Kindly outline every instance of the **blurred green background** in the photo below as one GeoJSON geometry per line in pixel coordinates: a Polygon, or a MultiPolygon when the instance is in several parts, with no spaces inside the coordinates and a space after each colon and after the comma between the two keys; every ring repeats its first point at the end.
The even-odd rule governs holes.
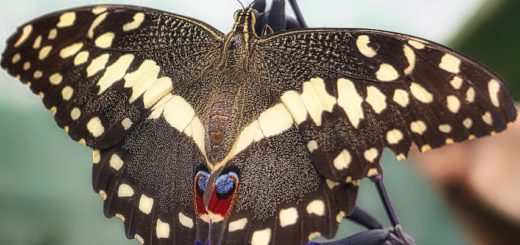
{"type": "MultiPolygon", "coordinates": [[[[70,140],[55,124],[50,113],[45,110],[36,96],[14,79],[2,73],[0,77],[0,244],[4,245],[119,244],[137,244],[124,238],[123,227],[119,220],[103,218],[101,200],[91,189],[91,155],[90,150],[70,140]]],[[[520,1],[492,0],[431,1],[423,0],[313,1],[303,0],[300,4],[310,26],[368,27],[412,34],[446,44],[480,61],[493,69],[508,81],[516,99],[520,99],[520,85],[518,68],[520,53],[520,33],[518,29],[520,1]]],[[[419,244],[467,244],[468,240],[440,197],[409,163],[396,162],[388,151],[383,158],[387,186],[394,205],[407,232],[411,234],[419,244]]],[[[239,6],[234,0],[222,1],[200,0],[158,0],[154,1],[142,1],[138,4],[196,17],[212,24],[223,31],[229,30],[232,23],[231,15],[239,6]]],[[[40,1],[18,0],[4,3],[0,12],[0,39],[5,40],[22,23],[50,11],[82,5],[97,3],[101,1],[40,1]]],[[[386,216],[373,186],[366,180],[362,185],[358,203],[388,224],[386,216]]],[[[344,223],[340,229],[340,237],[362,230],[355,225],[344,223]]]]}

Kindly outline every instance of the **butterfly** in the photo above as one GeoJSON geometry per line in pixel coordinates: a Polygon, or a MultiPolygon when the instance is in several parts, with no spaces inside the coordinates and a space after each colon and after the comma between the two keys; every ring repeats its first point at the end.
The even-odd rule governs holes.
{"type": "Polygon", "coordinates": [[[207,24],[191,18],[148,8],[124,5],[99,5],[66,10],[46,15],[23,25],[9,40],[0,65],[41,97],[45,106],[52,112],[57,123],[74,140],[93,148],[93,186],[104,201],[104,212],[107,217],[117,217],[123,221],[127,238],[135,238],[143,244],[250,244],[303,244],[318,236],[333,237],[339,224],[353,210],[360,179],[381,174],[380,158],[384,147],[392,150],[399,159],[405,159],[413,142],[423,151],[503,131],[517,116],[504,81],[480,64],[450,49],[426,40],[402,34],[367,29],[313,28],[276,32],[255,30],[257,16],[251,7],[237,11],[231,32],[224,34],[207,24]]]}

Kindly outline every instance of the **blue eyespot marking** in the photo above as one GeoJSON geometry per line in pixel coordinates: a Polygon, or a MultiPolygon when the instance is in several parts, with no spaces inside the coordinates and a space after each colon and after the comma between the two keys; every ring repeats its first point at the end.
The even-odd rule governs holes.
{"type": "Polygon", "coordinates": [[[199,176],[200,176],[197,181],[197,186],[199,190],[203,192],[205,189],[209,176],[208,172],[200,171],[196,174],[199,176]]]}
{"type": "Polygon", "coordinates": [[[218,177],[215,184],[215,187],[217,194],[227,194],[232,191],[235,185],[235,181],[238,181],[238,176],[233,172],[229,172],[218,177]]]}

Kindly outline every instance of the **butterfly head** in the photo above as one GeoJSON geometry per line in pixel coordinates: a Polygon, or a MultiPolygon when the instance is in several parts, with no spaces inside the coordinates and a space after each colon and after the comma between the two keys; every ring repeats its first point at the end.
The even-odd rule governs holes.
{"type": "Polygon", "coordinates": [[[197,215],[202,219],[207,221],[216,222],[224,220],[230,212],[236,199],[240,180],[238,169],[234,167],[222,168],[215,172],[211,173],[204,166],[200,166],[197,171],[194,178],[194,198],[197,215]]]}
{"type": "MultiPolygon", "coordinates": [[[[254,33],[256,21],[256,17],[259,13],[257,11],[250,7],[246,8],[237,10],[234,15],[234,19],[235,23],[232,31],[236,33],[240,33],[248,36],[249,34],[254,33]]],[[[247,42],[247,38],[245,38],[246,40],[247,42]]]]}

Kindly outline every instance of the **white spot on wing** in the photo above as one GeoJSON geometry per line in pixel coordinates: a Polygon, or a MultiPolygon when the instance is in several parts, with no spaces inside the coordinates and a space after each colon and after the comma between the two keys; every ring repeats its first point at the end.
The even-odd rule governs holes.
{"type": "Polygon", "coordinates": [[[466,101],[471,103],[474,102],[475,98],[475,91],[473,87],[469,87],[467,91],[466,92],[466,101]]]}
{"type": "Polygon", "coordinates": [[[38,56],[39,60],[43,60],[46,59],[52,50],[52,46],[48,45],[44,47],[43,47],[40,51],[38,56]]]}
{"type": "Polygon", "coordinates": [[[470,118],[466,118],[463,122],[463,126],[467,129],[470,129],[471,128],[473,124],[473,120],[470,118]]]}
{"type": "Polygon", "coordinates": [[[178,214],[179,222],[184,226],[191,229],[192,227],[193,229],[194,224],[192,219],[184,214],[185,213],[179,212],[178,214]]]}
{"type": "Polygon", "coordinates": [[[135,241],[136,240],[142,245],[144,244],[144,240],[140,235],[136,234],[134,236],[135,241]]]}
{"type": "Polygon", "coordinates": [[[318,149],[318,145],[316,140],[312,140],[307,143],[307,147],[310,153],[311,153],[318,149]]]}
{"type": "Polygon", "coordinates": [[[364,152],[364,157],[368,162],[372,162],[373,163],[379,155],[379,153],[377,149],[375,148],[370,148],[364,152]]]}
{"type": "Polygon", "coordinates": [[[453,95],[451,95],[447,97],[447,106],[449,110],[453,113],[458,113],[460,109],[461,104],[459,99],[455,96],[453,95]]]}
{"type": "Polygon", "coordinates": [[[286,92],[281,96],[281,100],[282,102],[290,113],[294,120],[298,125],[305,121],[307,118],[307,110],[304,103],[301,98],[299,94],[295,91],[291,90],[286,92]]]}
{"type": "Polygon", "coordinates": [[[425,46],[421,41],[412,39],[407,42],[416,49],[424,49],[425,47],[425,46]]]}
{"type": "Polygon", "coordinates": [[[185,128],[189,125],[195,115],[194,111],[190,104],[183,98],[179,96],[174,96],[166,105],[163,112],[164,117],[169,124],[180,132],[183,132],[185,128]]]}
{"type": "Polygon", "coordinates": [[[127,130],[132,126],[133,122],[130,120],[132,119],[126,118],[124,119],[123,119],[121,123],[124,129],[127,130]]]}
{"type": "Polygon", "coordinates": [[[14,64],[18,63],[21,59],[21,57],[20,53],[16,53],[15,56],[14,54],[11,60],[11,63],[14,64]]]}
{"type": "Polygon", "coordinates": [[[494,79],[491,79],[488,83],[488,90],[490,98],[492,103],[495,107],[499,107],[500,105],[498,94],[500,89],[500,85],[498,81],[494,79]]]}
{"type": "Polygon", "coordinates": [[[381,65],[376,73],[376,78],[381,81],[387,82],[388,81],[393,81],[399,78],[399,74],[395,68],[391,65],[386,63],[381,64],[381,65]]]}
{"type": "Polygon", "coordinates": [[[162,238],[169,238],[170,234],[170,226],[169,224],[158,219],[157,221],[156,228],[156,234],[157,238],[161,239],[162,238]]]}
{"type": "Polygon", "coordinates": [[[129,100],[130,103],[132,103],[144,93],[157,79],[160,71],[160,67],[152,60],[144,60],[141,64],[137,70],[124,76],[125,81],[124,86],[126,88],[132,87],[132,94],[129,100]]]}
{"type": "Polygon", "coordinates": [[[73,95],[74,91],[72,87],[70,86],[65,86],[61,91],[61,93],[63,100],[67,101],[71,99],[73,95]]]}
{"type": "Polygon", "coordinates": [[[306,206],[306,210],[308,214],[312,214],[320,216],[323,216],[325,213],[325,205],[323,201],[318,199],[312,201],[306,206]]]}
{"type": "Polygon", "coordinates": [[[365,35],[360,35],[356,40],[356,45],[361,54],[362,54],[367,57],[371,58],[375,56],[377,53],[373,48],[369,46],[370,40],[369,36],[365,35]]]}
{"type": "Polygon", "coordinates": [[[417,134],[422,135],[426,132],[427,128],[427,125],[422,120],[418,120],[411,123],[410,126],[411,131],[417,134]]]}
{"type": "Polygon", "coordinates": [[[255,231],[252,235],[251,240],[251,245],[265,245],[269,244],[271,237],[271,229],[269,228],[265,228],[267,229],[259,230],[255,231]]]}
{"type": "Polygon", "coordinates": [[[336,102],[335,98],[327,93],[325,85],[323,79],[319,78],[314,78],[309,81],[303,84],[303,91],[300,96],[309,114],[315,123],[319,126],[321,125],[321,117],[324,110],[331,112],[336,102]]]}
{"type": "Polygon", "coordinates": [[[487,124],[491,126],[493,125],[493,118],[490,112],[488,110],[487,113],[486,111],[482,117],[482,120],[487,124]]]}
{"type": "Polygon", "coordinates": [[[244,229],[248,221],[247,218],[243,218],[236,220],[229,223],[228,230],[228,232],[232,232],[242,230],[244,229]]]}
{"type": "Polygon", "coordinates": [[[123,25],[123,31],[128,31],[133,30],[137,28],[143,23],[145,16],[143,13],[137,13],[133,16],[133,20],[130,22],[123,25]]]}
{"type": "Polygon", "coordinates": [[[113,154],[112,154],[110,159],[109,162],[110,167],[117,171],[120,170],[124,163],[122,159],[115,153],[113,154]]]}
{"type": "Polygon", "coordinates": [[[450,133],[452,131],[452,127],[448,124],[442,124],[438,126],[439,131],[440,131],[444,133],[450,133]]]}
{"type": "Polygon", "coordinates": [[[429,103],[433,102],[433,95],[423,87],[419,84],[415,82],[412,82],[410,86],[410,90],[413,96],[418,100],[424,103],[429,103]]]}
{"type": "Polygon", "coordinates": [[[99,87],[98,95],[102,94],[104,91],[112,86],[118,81],[122,79],[125,75],[127,70],[134,59],[134,55],[130,54],[126,54],[118,58],[119,59],[108,67],[103,75],[97,83],[99,87]]]}
{"type": "Polygon", "coordinates": [[[458,58],[452,55],[452,54],[447,53],[441,58],[441,62],[439,63],[439,67],[444,70],[454,74],[458,74],[460,72],[460,68],[461,60],[458,58]]]}
{"type": "Polygon", "coordinates": [[[100,151],[98,150],[93,150],[92,153],[92,160],[93,164],[97,164],[99,163],[101,158],[100,151]]]}
{"type": "Polygon", "coordinates": [[[70,116],[72,120],[76,120],[80,118],[81,114],[81,110],[79,108],[75,107],[71,110],[70,115],[70,116]]]}
{"type": "Polygon", "coordinates": [[[59,31],[55,28],[52,28],[49,32],[47,39],[52,40],[56,39],[58,32],[59,31]]]}
{"type": "Polygon", "coordinates": [[[74,65],[77,66],[78,66],[84,63],[88,60],[89,54],[89,52],[87,51],[81,51],[75,56],[74,61],[74,65]]]}
{"type": "Polygon", "coordinates": [[[87,129],[94,137],[98,137],[102,135],[104,131],[104,128],[101,121],[99,117],[93,117],[92,120],[91,118],[87,124],[87,129]]]}
{"type": "Polygon", "coordinates": [[[454,76],[452,80],[450,82],[451,86],[456,89],[460,89],[461,88],[463,83],[463,79],[458,76],[454,76]]]}
{"type": "Polygon", "coordinates": [[[144,195],[141,195],[139,202],[139,210],[144,213],[146,214],[150,214],[153,207],[154,200],[151,198],[143,194],[144,195]]]}
{"type": "Polygon", "coordinates": [[[118,189],[117,196],[122,198],[131,197],[133,196],[135,192],[134,191],[132,187],[131,187],[127,184],[121,184],[118,189]]]}
{"type": "Polygon", "coordinates": [[[404,108],[408,106],[409,102],[409,95],[406,90],[400,89],[396,89],[394,92],[393,97],[393,101],[400,105],[400,106],[404,108]]]}
{"type": "Polygon", "coordinates": [[[243,129],[240,134],[236,141],[235,146],[236,153],[240,152],[246,148],[248,146],[254,142],[255,137],[259,131],[261,131],[258,121],[259,120],[255,120],[243,129]]]}
{"type": "Polygon", "coordinates": [[[94,31],[96,27],[100,25],[105,19],[107,15],[106,11],[105,13],[102,14],[96,17],[96,19],[94,20],[89,28],[88,33],[88,37],[92,39],[93,39],[94,35],[94,31]]]}
{"type": "Polygon", "coordinates": [[[108,60],[110,56],[109,54],[103,54],[93,59],[87,68],[87,77],[90,77],[96,74],[100,71],[104,69],[108,60]]]}
{"type": "Polygon", "coordinates": [[[392,145],[396,145],[397,144],[402,140],[404,139],[403,133],[398,129],[392,129],[394,130],[389,130],[386,135],[387,142],[392,145]]]}
{"type": "Polygon", "coordinates": [[[283,104],[277,104],[272,107],[261,113],[258,119],[259,125],[263,133],[266,137],[277,135],[292,127],[293,123],[292,117],[283,104]]]}
{"type": "Polygon", "coordinates": [[[148,109],[154,105],[154,104],[171,91],[172,91],[173,87],[171,78],[167,77],[161,77],[161,78],[154,82],[146,91],[143,96],[143,102],[146,109],[148,109]]]}
{"type": "Polygon", "coordinates": [[[53,85],[58,85],[62,82],[63,78],[61,74],[59,73],[55,73],[49,76],[49,82],[53,85]]]}
{"type": "Polygon", "coordinates": [[[22,33],[16,42],[15,41],[14,48],[17,48],[23,44],[28,38],[32,32],[33,28],[31,24],[24,26],[22,29],[22,33]]]}
{"type": "Polygon", "coordinates": [[[76,19],[76,13],[72,12],[65,12],[67,13],[63,13],[60,17],[60,19],[56,26],[59,28],[69,27],[70,26],[74,25],[74,23],[76,19]]]}
{"type": "Polygon", "coordinates": [[[368,86],[367,89],[367,96],[366,100],[371,106],[377,114],[379,114],[387,107],[386,100],[386,96],[378,89],[374,86],[368,86]]]}
{"type": "Polygon", "coordinates": [[[74,55],[83,47],[83,43],[79,42],[77,42],[66,47],[61,50],[60,51],[60,57],[64,59],[74,55]]]}
{"type": "Polygon", "coordinates": [[[102,48],[110,48],[112,45],[113,40],[115,36],[116,35],[112,32],[107,32],[103,34],[96,38],[95,43],[96,46],[102,48]]]}
{"type": "Polygon", "coordinates": [[[333,164],[336,169],[339,170],[347,169],[349,166],[351,162],[352,158],[351,154],[345,149],[339,153],[333,161],[333,164]]]}
{"type": "Polygon", "coordinates": [[[32,47],[34,48],[32,49],[39,49],[41,46],[42,39],[42,35],[39,35],[35,40],[32,47]]]}
{"type": "Polygon", "coordinates": [[[292,207],[291,208],[283,209],[280,210],[279,215],[280,226],[283,227],[284,227],[296,224],[296,223],[298,219],[298,212],[296,208],[292,207]]]}
{"type": "Polygon", "coordinates": [[[409,47],[409,46],[405,44],[403,48],[403,51],[409,65],[408,66],[404,71],[404,74],[407,75],[411,74],[415,67],[416,60],[416,56],[414,50],[409,47]]]}
{"type": "Polygon", "coordinates": [[[363,99],[358,92],[354,84],[351,80],[341,78],[337,80],[338,94],[338,98],[337,102],[340,107],[344,110],[349,120],[354,128],[358,128],[360,121],[364,118],[364,114],[362,106],[363,99]]]}

